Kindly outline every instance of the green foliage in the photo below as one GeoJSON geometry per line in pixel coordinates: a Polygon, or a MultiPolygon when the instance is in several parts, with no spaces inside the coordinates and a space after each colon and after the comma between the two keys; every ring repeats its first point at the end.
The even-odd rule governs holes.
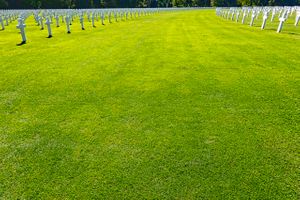
{"type": "Polygon", "coordinates": [[[6,9],[8,6],[8,2],[5,0],[0,0],[0,9],[6,9]]]}
{"type": "Polygon", "coordinates": [[[227,7],[233,6],[237,6],[237,0],[212,0],[211,3],[212,6],[227,7]]]}

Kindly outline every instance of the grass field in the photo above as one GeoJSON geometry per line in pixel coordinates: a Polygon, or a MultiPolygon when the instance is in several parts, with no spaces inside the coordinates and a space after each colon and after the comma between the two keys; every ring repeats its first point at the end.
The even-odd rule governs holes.
{"type": "Polygon", "coordinates": [[[53,38],[47,39],[47,30],[40,31],[32,19],[28,20],[26,29],[28,44],[21,46],[15,46],[21,40],[16,27],[16,22],[0,33],[0,198],[5,199],[292,199],[300,199],[300,146],[299,127],[300,111],[299,107],[300,89],[300,29],[292,26],[293,21],[287,21],[281,34],[277,34],[275,24],[266,27],[264,31],[260,30],[260,21],[252,27],[225,20],[216,16],[214,10],[194,11],[167,12],[128,21],[109,24],[102,26],[97,21],[97,27],[93,29],[90,24],[85,24],[87,30],[81,31],[77,20],[71,27],[72,34],[67,34],[64,23],[60,28],[53,27],[53,38]]]}

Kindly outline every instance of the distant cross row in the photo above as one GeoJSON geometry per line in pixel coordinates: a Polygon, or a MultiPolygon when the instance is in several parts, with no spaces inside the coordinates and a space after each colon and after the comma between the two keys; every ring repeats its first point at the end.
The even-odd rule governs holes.
{"type": "Polygon", "coordinates": [[[60,27],[62,23],[66,25],[66,31],[69,35],[71,32],[71,27],[72,23],[78,20],[81,26],[81,30],[85,30],[85,19],[89,22],[93,28],[96,28],[97,21],[101,20],[101,25],[105,25],[105,20],[108,20],[108,23],[116,22],[128,20],[137,18],[143,16],[152,15],[160,12],[161,11],[189,10],[199,8],[135,8],[125,9],[118,8],[114,9],[72,9],[38,10],[0,10],[0,28],[5,31],[5,26],[7,26],[12,22],[16,20],[18,21],[16,28],[20,30],[22,40],[21,44],[25,44],[27,41],[25,30],[26,26],[26,20],[31,16],[33,16],[36,23],[42,31],[47,27],[48,34],[48,38],[53,38],[52,27],[55,22],[56,27],[60,27]]]}
{"type": "Polygon", "coordinates": [[[264,30],[265,28],[270,15],[271,15],[270,21],[273,22],[277,14],[279,22],[277,29],[277,33],[280,33],[282,31],[284,23],[294,15],[295,15],[294,21],[294,26],[298,26],[300,18],[300,8],[299,6],[289,7],[291,6],[281,7],[273,7],[269,6],[267,7],[245,7],[239,8],[241,7],[221,8],[216,8],[216,13],[217,15],[226,19],[230,19],[234,22],[234,17],[236,18],[235,21],[239,23],[239,17],[242,13],[242,18],[241,23],[245,25],[245,20],[249,15],[250,17],[250,21],[249,25],[253,27],[255,20],[257,20],[259,16],[262,16],[262,19],[261,30],[264,30]]]}

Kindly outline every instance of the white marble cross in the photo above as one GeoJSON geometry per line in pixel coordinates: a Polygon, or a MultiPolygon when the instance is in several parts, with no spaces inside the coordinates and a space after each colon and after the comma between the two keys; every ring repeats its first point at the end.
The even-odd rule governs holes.
{"type": "Polygon", "coordinates": [[[280,9],[278,17],[279,16],[280,17],[282,13],[283,9],[280,9]]]}
{"type": "Polygon", "coordinates": [[[119,17],[121,22],[122,21],[123,13],[121,12],[119,12],[119,17]]]}
{"type": "Polygon", "coordinates": [[[300,8],[299,11],[298,9],[296,13],[295,24],[293,25],[297,26],[298,26],[298,25],[300,18],[300,8]]]}
{"type": "Polygon", "coordinates": [[[10,24],[13,20],[13,15],[9,15],[9,18],[10,24]]]}
{"type": "Polygon", "coordinates": [[[40,15],[39,20],[41,26],[41,30],[45,29],[44,28],[43,17],[42,18],[40,15]]]}
{"type": "Polygon", "coordinates": [[[70,21],[71,19],[69,15],[67,15],[65,19],[67,28],[67,33],[70,34],[71,33],[70,28],[70,21]]]}
{"type": "Polygon", "coordinates": [[[102,25],[106,25],[104,23],[105,16],[103,12],[101,14],[101,21],[102,25]]]}
{"type": "Polygon", "coordinates": [[[254,10],[252,13],[250,24],[250,26],[253,26],[254,20],[256,16],[256,12],[254,10]]]}
{"type": "Polygon", "coordinates": [[[84,17],[82,13],[80,16],[80,22],[82,31],[83,30],[85,30],[84,25],[84,17]]]}
{"type": "Polygon", "coordinates": [[[275,14],[276,16],[276,11],[274,7],[273,9],[271,18],[271,22],[275,21],[274,20],[275,14]]]}
{"type": "Polygon", "coordinates": [[[279,20],[279,22],[280,20],[279,25],[277,29],[277,33],[280,33],[282,29],[284,23],[286,19],[285,17],[280,17],[279,20]]]}
{"type": "Polygon", "coordinates": [[[226,10],[221,11],[223,12],[222,15],[223,18],[226,18],[226,10]]]}
{"type": "Polygon", "coordinates": [[[87,14],[88,21],[91,22],[90,15],[89,11],[87,14]]]}
{"type": "Polygon", "coordinates": [[[25,28],[26,26],[22,18],[19,18],[18,21],[18,26],[17,24],[16,28],[20,29],[21,37],[22,35],[22,40],[21,44],[25,44],[26,43],[26,39],[25,28]]]}
{"type": "Polygon", "coordinates": [[[55,16],[56,22],[56,26],[59,27],[59,15],[57,15],[55,16]]]}
{"type": "Polygon", "coordinates": [[[243,12],[242,24],[244,24],[245,20],[247,13],[246,15],[246,11],[243,12]]]}
{"type": "Polygon", "coordinates": [[[255,19],[258,19],[260,13],[259,9],[256,13],[256,15],[255,19]]]}
{"type": "Polygon", "coordinates": [[[228,19],[229,19],[229,16],[231,12],[231,10],[228,10],[225,18],[228,19]]]}
{"type": "Polygon", "coordinates": [[[262,31],[265,27],[266,23],[266,22],[268,18],[268,12],[264,12],[262,25],[261,28],[262,31]]]}
{"type": "Polygon", "coordinates": [[[114,17],[116,22],[118,22],[117,16],[117,12],[114,12],[114,17]]]}
{"type": "Polygon", "coordinates": [[[92,16],[92,27],[95,27],[93,28],[97,27],[95,25],[95,13],[93,11],[92,16]]]}
{"type": "Polygon", "coordinates": [[[5,28],[2,16],[0,16],[0,22],[2,30],[6,29],[5,28]]]}
{"type": "Polygon", "coordinates": [[[69,22],[70,20],[69,24],[72,25],[73,19],[72,12],[69,16],[70,18],[69,22]]]}
{"type": "Polygon", "coordinates": [[[232,12],[231,19],[233,22],[235,13],[233,10],[232,12]]]}
{"type": "Polygon", "coordinates": [[[4,19],[6,22],[6,24],[4,25],[8,26],[9,24],[8,19],[10,19],[6,16],[5,15],[4,19]]]}
{"type": "Polygon", "coordinates": [[[111,10],[108,14],[108,17],[109,23],[112,23],[111,18],[111,10]]]}
{"type": "Polygon", "coordinates": [[[236,22],[238,22],[239,21],[240,11],[238,11],[236,15],[236,22]]]}
{"type": "Polygon", "coordinates": [[[36,13],[35,15],[34,13],[34,18],[38,26],[40,25],[38,13],[36,13]]]}
{"type": "Polygon", "coordinates": [[[99,18],[98,13],[95,14],[95,15],[96,22],[97,21],[99,21],[98,17],[99,18]]]}
{"type": "Polygon", "coordinates": [[[51,38],[52,36],[51,23],[52,25],[51,19],[50,21],[49,17],[47,17],[46,20],[45,24],[47,25],[48,33],[48,38],[51,38]]]}

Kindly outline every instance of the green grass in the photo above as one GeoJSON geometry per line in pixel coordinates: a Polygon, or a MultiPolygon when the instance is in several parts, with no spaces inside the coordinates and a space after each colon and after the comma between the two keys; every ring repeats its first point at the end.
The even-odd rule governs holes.
{"type": "Polygon", "coordinates": [[[168,12],[103,26],[98,22],[94,29],[86,22],[86,31],[81,31],[78,20],[71,26],[72,34],[68,35],[64,24],[59,28],[53,27],[53,38],[47,39],[47,30],[40,31],[31,17],[27,24],[28,44],[21,46],[15,46],[21,41],[14,22],[0,33],[0,198],[5,199],[279,199],[299,199],[300,149],[299,127],[300,29],[292,26],[293,21],[288,21],[280,35],[268,23],[265,31],[260,30],[260,23],[255,27],[235,23],[215,16],[215,10],[168,12]]]}

